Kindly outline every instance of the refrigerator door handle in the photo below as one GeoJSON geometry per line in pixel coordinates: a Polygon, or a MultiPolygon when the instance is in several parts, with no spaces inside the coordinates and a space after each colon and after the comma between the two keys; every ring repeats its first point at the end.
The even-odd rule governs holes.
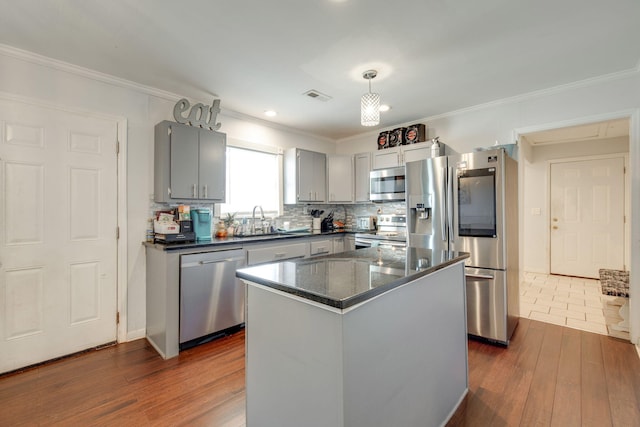
{"type": "Polygon", "coordinates": [[[447,168],[442,168],[442,183],[443,189],[442,187],[442,192],[444,199],[444,203],[440,203],[441,216],[442,238],[443,242],[448,240],[447,231],[448,224],[447,223],[448,218],[446,215],[446,203],[448,203],[447,182],[447,168]]]}
{"type": "Polygon", "coordinates": [[[454,242],[453,212],[454,208],[453,179],[453,167],[447,168],[448,174],[447,184],[448,210],[447,217],[449,242],[454,242]]]}
{"type": "Polygon", "coordinates": [[[496,278],[492,275],[484,274],[473,274],[467,273],[466,272],[465,277],[479,279],[483,279],[492,280],[496,278]]]}

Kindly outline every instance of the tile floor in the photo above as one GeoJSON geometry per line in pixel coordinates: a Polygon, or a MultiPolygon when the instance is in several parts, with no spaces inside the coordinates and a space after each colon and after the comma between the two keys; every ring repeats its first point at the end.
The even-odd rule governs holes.
{"type": "Polygon", "coordinates": [[[627,299],[602,294],[599,280],[527,272],[523,274],[523,279],[520,285],[520,313],[521,317],[565,326],[573,328],[605,335],[609,335],[629,340],[629,332],[619,331],[611,327],[623,320],[619,313],[620,305],[624,303],[627,299]]]}

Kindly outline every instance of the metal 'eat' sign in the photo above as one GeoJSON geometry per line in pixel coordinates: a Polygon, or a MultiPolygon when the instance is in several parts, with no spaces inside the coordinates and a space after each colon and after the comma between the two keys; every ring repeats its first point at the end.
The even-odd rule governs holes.
{"type": "Polygon", "coordinates": [[[217,115],[220,111],[220,99],[215,99],[210,107],[200,103],[191,106],[187,99],[183,98],[175,104],[173,112],[175,120],[179,123],[184,124],[188,124],[192,126],[198,126],[203,128],[207,128],[211,130],[218,130],[222,123],[216,123],[217,115]],[[191,107],[191,110],[186,118],[181,114],[191,107]]]}

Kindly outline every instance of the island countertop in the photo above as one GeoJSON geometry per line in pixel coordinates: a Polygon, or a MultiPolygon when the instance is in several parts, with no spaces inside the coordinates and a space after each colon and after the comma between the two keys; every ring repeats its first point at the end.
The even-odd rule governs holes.
{"type": "Polygon", "coordinates": [[[244,268],[237,271],[236,276],[242,279],[332,307],[340,309],[346,309],[397,287],[446,267],[469,257],[469,253],[418,248],[397,249],[373,247],[318,258],[278,262],[244,268]]]}

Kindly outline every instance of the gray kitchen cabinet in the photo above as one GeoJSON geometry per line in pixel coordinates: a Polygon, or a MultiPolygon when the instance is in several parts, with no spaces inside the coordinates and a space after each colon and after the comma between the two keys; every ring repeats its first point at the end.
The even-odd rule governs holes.
{"type": "Polygon", "coordinates": [[[422,160],[426,159],[431,157],[430,150],[431,144],[426,142],[422,143],[419,143],[394,147],[373,152],[373,169],[380,169],[391,168],[404,165],[408,162],[422,160]]]}
{"type": "Polygon", "coordinates": [[[285,150],[284,161],[284,203],[289,204],[322,202],[326,201],[326,154],[295,148],[285,150]]]}
{"type": "Polygon", "coordinates": [[[155,177],[154,200],[159,203],[204,201],[209,202],[225,202],[226,172],[226,134],[167,121],[162,121],[155,126],[155,177]]]}
{"type": "Polygon", "coordinates": [[[355,242],[355,236],[353,235],[346,235],[344,238],[344,251],[351,251],[356,249],[355,242]]]}
{"type": "Polygon", "coordinates": [[[414,161],[423,160],[431,157],[431,151],[430,153],[431,143],[418,143],[402,146],[403,160],[403,164],[414,161]]]}
{"type": "Polygon", "coordinates": [[[340,236],[338,237],[334,237],[333,240],[333,252],[334,254],[341,253],[345,251],[345,237],[347,236],[340,236]]]}
{"type": "Polygon", "coordinates": [[[369,174],[371,170],[371,153],[361,153],[354,155],[354,161],[355,171],[354,175],[355,179],[354,181],[355,187],[355,202],[370,202],[370,179],[369,174]]]}
{"type": "Polygon", "coordinates": [[[274,262],[297,258],[303,258],[308,256],[309,243],[305,241],[306,242],[292,243],[272,243],[247,246],[247,264],[248,266],[269,262],[274,262]]]}
{"type": "Polygon", "coordinates": [[[342,155],[329,155],[327,158],[327,170],[328,200],[329,203],[352,203],[354,200],[354,157],[342,155]]]}
{"type": "Polygon", "coordinates": [[[310,256],[315,256],[328,255],[333,253],[333,243],[332,239],[323,239],[321,240],[314,240],[310,242],[310,256]]]}

